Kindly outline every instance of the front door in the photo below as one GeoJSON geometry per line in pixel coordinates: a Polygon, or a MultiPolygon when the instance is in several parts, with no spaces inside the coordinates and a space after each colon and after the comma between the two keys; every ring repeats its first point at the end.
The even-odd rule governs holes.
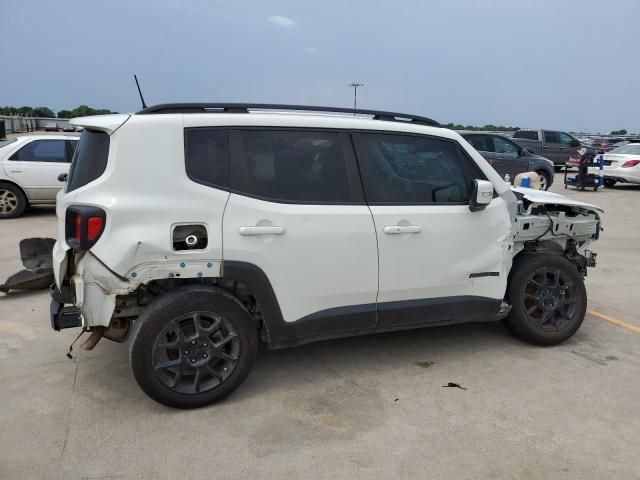
{"type": "Polygon", "coordinates": [[[509,175],[512,183],[517,175],[528,171],[528,160],[524,157],[520,157],[518,147],[511,141],[496,135],[492,135],[491,138],[493,142],[496,158],[494,168],[504,177],[505,173],[509,175]]]}
{"type": "Polygon", "coordinates": [[[325,333],[349,332],[374,327],[376,323],[376,299],[378,284],[378,257],[376,237],[371,213],[365,202],[349,133],[306,129],[261,128],[249,129],[237,128],[229,131],[231,193],[225,210],[223,224],[224,264],[232,262],[246,262],[262,270],[271,284],[280,308],[286,329],[295,329],[295,337],[316,336],[325,333]]]}
{"type": "Polygon", "coordinates": [[[383,327],[458,322],[492,317],[505,294],[510,255],[509,246],[510,221],[504,201],[498,196],[483,211],[471,212],[468,207],[469,187],[472,179],[484,177],[459,144],[453,140],[417,135],[378,133],[355,134],[358,157],[367,199],[373,214],[378,242],[380,271],[378,301],[379,325],[383,327]]]}

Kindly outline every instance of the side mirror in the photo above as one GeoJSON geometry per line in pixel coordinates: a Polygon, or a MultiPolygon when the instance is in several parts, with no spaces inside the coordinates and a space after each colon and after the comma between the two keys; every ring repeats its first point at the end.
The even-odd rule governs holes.
{"type": "Polygon", "coordinates": [[[472,181],[470,198],[469,201],[469,209],[473,212],[483,210],[492,201],[494,192],[492,183],[488,181],[476,179],[472,181]]]}
{"type": "Polygon", "coordinates": [[[59,182],[67,182],[68,178],[68,173],[60,173],[57,178],[59,182]]]}
{"type": "Polygon", "coordinates": [[[522,147],[519,146],[517,151],[518,155],[518,157],[524,156],[526,153],[526,149],[522,147]]]}
{"type": "Polygon", "coordinates": [[[571,141],[570,146],[573,147],[578,147],[580,146],[580,142],[577,140],[575,139],[571,141]]]}

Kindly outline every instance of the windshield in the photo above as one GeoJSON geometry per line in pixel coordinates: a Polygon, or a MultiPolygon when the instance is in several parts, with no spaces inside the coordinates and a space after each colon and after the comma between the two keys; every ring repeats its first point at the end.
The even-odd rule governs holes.
{"type": "Polygon", "coordinates": [[[607,153],[614,154],[629,154],[640,155],[640,144],[635,143],[633,144],[629,144],[614,148],[607,153]]]}
{"type": "Polygon", "coordinates": [[[0,141],[0,148],[4,147],[17,141],[17,138],[12,138],[14,139],[9,139],[0,141]]]}

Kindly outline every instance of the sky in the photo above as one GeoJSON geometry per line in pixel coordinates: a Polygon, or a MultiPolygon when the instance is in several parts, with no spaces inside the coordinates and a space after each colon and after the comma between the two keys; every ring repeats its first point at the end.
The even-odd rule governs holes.
{"type": "Polygon", "coordinates": [[[141,107],[132,75],[137,72],[147,104],[185,101],[286,103],[350,107],[353,101],[352,81],[365,84],[358,92],[358,107],[419,114],[443,123],[486,124],[608,133],[617,128],[640,133],[640,0],[577,1],[561,0],[454,0],[395,1],[299,0],[250,1],[238,0],[116,0],[100,1],[0,0],[0,105],[47,106],[55,110],[71,109],[81,104],[123,112],[136,111],[141,107]]]}

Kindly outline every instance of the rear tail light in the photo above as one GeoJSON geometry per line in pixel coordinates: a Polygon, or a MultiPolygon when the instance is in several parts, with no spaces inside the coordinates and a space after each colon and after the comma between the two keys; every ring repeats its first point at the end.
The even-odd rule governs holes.
{"type": "Polygon", "coordinates": [[[66,239],[67,245],[75,250],[89,250],[99,239],[104,230],[106,217],[105,213],[101,208],[90,206],[72,206],[67,209],[65,221],[66,239]]]}
{"type": "Polygon", "coordinates": [[[640,160],[628,160],[621,166],[624,167],[633,167],[639,164],[640,164],[640,160]]]}

